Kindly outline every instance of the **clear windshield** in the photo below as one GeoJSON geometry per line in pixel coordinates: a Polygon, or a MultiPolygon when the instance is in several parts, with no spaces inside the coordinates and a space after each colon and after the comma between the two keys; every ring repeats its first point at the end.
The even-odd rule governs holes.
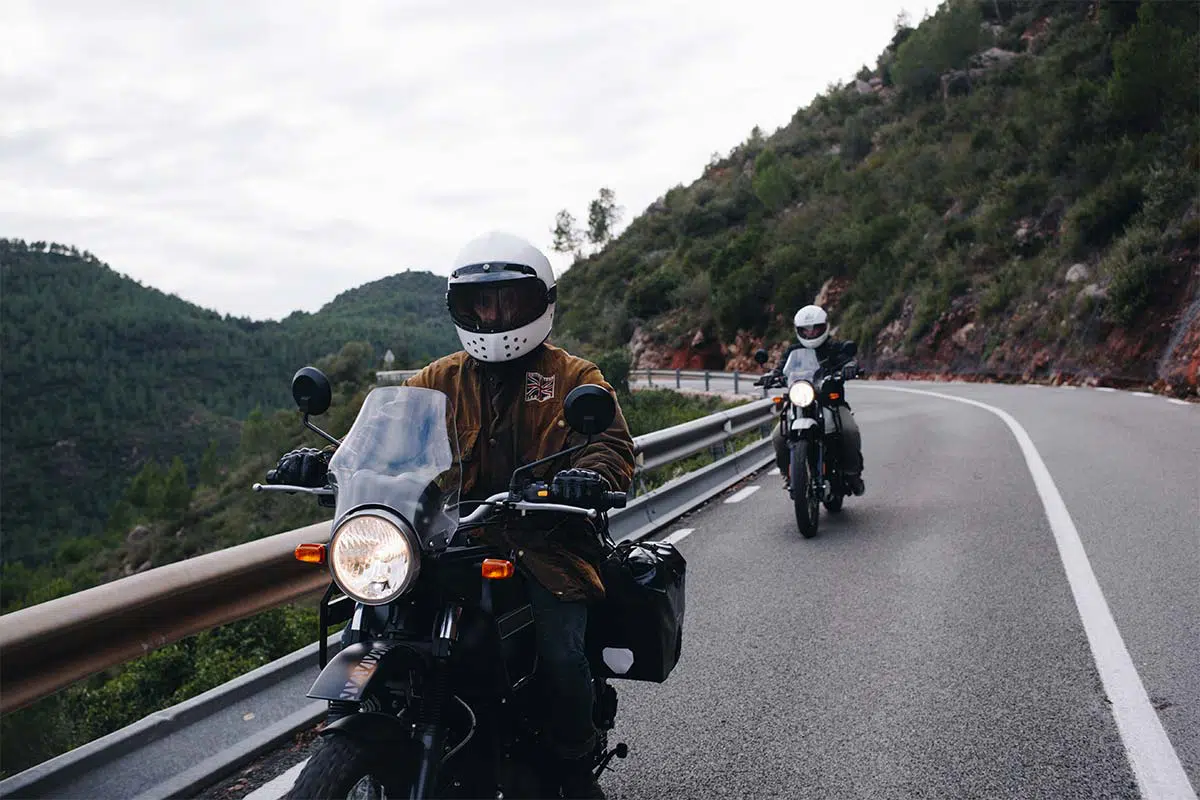
{"type": "Polygon", "coordinates": [[[811,383],[820,367],[819,359],[813,349],[802,347],[794,350],[790,353],[784,365],[783,372],[789,386],[796,381],[803,380],[811,383]]]}
{"type": "Polygon", "coordinates": [[[329,471],[337,490],[336,519],[364,504],[381,505],[392,509],[412,525],[423,543],[453,532],[458,523],[457,505],[461,486],[461,470],[452,407],[446,394],[434,390],[401,386],[374,388],[368,395],[354,423],[330,461],[329,471]]]}

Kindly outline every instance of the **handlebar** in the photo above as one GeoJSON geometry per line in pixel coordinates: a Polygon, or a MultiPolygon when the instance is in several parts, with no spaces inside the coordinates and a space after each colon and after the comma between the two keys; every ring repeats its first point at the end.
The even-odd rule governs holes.
{"type": "Polygon", "coordinates": [[[319,496],[333,496],[335,493],[333,489],[328,487],[320,488],[297,486],[281,484],[271,484],[267,485],[256,483],[252,487],[253,491],[257,492],[261,492],[265,491],[270,492],[304,493],[319,496]]]}
{"type": "Polygon", "coordinates": [[[460,518],[460,524],[467,525],[482,521],[493,508],[502,506],[515,510],[529,512],[554,512],[585,516],[591,519],[596,518],[602,510],[625,507],[628,501],[628,494],[621,492],[603,492],[598,508],[589,508],[552,502],[532,501],[528,499],[513,500],[507,492],[501,492],[493,495],[480,502],[479,506],[467,516],[460,518]]]}

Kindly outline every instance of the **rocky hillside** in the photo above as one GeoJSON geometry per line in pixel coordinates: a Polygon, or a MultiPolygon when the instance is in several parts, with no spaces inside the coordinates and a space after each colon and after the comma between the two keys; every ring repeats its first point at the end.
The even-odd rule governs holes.
{"type": "Polygon", "coordinates": [[[750,368],[753,349],[790,339],[790,314],[813,300],[829,308],[837,335],[858,341],[866,364],[878,373],[934,373],[1002,379],[1050,379],[1153,385],[1180,395],[1196,395],[1200,358],[1200,184],[1200,61],[1200,5],[1189,3],[1113,0],[950,0],[915,28],[900,27],[875,64],[820,96],[769,137],[757,129],[725,158],[715,158],[691,186],[676,186],[648,208],[605,250],[573,265],[561,281],[562,331],[570,341],[599,350],[628,345],[636,366],[750,368]]]}

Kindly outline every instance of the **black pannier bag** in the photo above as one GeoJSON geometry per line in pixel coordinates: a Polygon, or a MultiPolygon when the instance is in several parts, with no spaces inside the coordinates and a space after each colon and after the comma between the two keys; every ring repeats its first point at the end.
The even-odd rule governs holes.
{"type": "Polygon", "coordinates": [[[588,653],[595,677],[664,682],[680,657],[685,606],[685,559],[672,543],[648,542],[621,542],[599,566],[607,597],[590,609],[587,636],[588,653]]]}

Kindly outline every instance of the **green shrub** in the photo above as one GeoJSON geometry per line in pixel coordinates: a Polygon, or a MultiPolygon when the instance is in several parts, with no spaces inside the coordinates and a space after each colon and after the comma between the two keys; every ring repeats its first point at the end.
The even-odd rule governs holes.
{"type": "Polygon", "coordinates": [[[932,18],[924,23],[905,39],[896,52],[896,59],[890,70],[891,77],[897,86],[916,97],[927,97],[938,89],[941,73],[965,66],[969,57],[978,50],[982,41],[981,24],[983,20],[979,4],[973,0],[949,0],[942,4],[932,18]]]}
{"type": "Polygon", "coordinates": [[[1066,242],[1069,248],[1076,253],[1081,253],[1104,246],[1122,233],[1128,223],[1141,209],[1144,199],[1142,183],[1134,177],[1110,181],[1075,203],[1066,215],[1067,227],[1066,242]]]}
{"type": "Polygon", "coordinates": [[[631,361],[627,349],[621,348],[607,351],[596,358],[594,362],[610,385],[620,394],[628,394],[630,390],[628,380],[631,367],[631,361]]]}
{"type": "Polygon", "coordinates": [[[1200,66],[1197,7],[1194,3],[1168,3],[1143,0],[1137,15],[1137,22],[1113,48],[1113,73],[1108,85],[1108,94],[1114,118],[1128,128],[1138,131],[1155,128],[1168,129],[1175,115],[1193,117],[1200,112],[1200,93],[1194,90],[1200,66]]]}
{"type": "Polygon", "coordinates": [[[1163,280],[1171,273],[1171,263],[1162,250],[1162,239],[1161,234],[1147,227],[1140,227],[1133,230],[1116,245],[1101,264],[1101,271],[1112,277],[1108,289],[1108,301],[1105,311],[1105,317],[1118,325],[1129,326],[1143,313],[1162,287],[1163,280]]]}

